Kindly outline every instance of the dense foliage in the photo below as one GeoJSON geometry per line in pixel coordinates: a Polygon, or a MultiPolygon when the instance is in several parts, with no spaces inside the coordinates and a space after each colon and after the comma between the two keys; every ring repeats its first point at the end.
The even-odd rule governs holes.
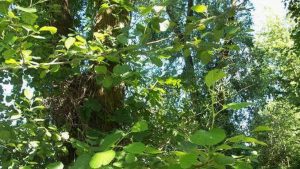
{"type": "MultiPolygon", "coordinates": [[[[0,0],[0,80],[2,96],[0,106],[0,168],[20,169],[43,168],[51,169],[128,168],[164,168],[171,169],[200,168],[207,169],[300,168],[300,138],[299,134],[300,118],[299,110],[300,60],[298,55],[297,36],[291,36],[297,27],[298,20],[289,22],[275,18],[271,19],[261,32],[253,37],[251,15],[252,4],[247,0],[186,0],[143,1],[134,0],[0,0]]],[[[298,14],[290,10],[294,19],[298,14]]],[[[290,7],[296,2],[290,1],[290,7]]]]}

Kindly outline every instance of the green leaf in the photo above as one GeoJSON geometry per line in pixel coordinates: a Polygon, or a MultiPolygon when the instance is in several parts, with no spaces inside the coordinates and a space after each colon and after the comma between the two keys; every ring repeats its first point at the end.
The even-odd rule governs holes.
{"type": "Polygon", "coordinates": [[[169,27],[170,26],[170,22],[167,20],[164,21],[159,23],[159,28],[161,32],[162,32],[166,31],[169,27]]]}
{"type": "Polygon", "coordinates": [[[33,97],[33,92],[31,91],[27,88],[24,90],[24,96],[29,100],[31,100],[33,97]]]}
{"type": "Polygon", "coordinates": [[[214,70],[209,71],[207,75],[205,77],[205,82],[208,87],[210,87],[216,83],[218,81],[225,77],[226,75],[222,70],[218,69],[214,69],[214,70]]]}
{"type": "Polygon", "coordinates": [[[216,147],[216,150],[228,150],[232,149],[232,147],[226,144],[222,144],[222,145],[216,147]]]}
{"type": "Polygon", "coordinates": [[[102,82],[103,87],[108,88],[110,88],[112,86],[113,82],[112,78],[109,76],[105,77],[105,78],[102,82]]]}
{"type": "Polygon", "coordinates": [[[160,6],[157,5],[153,6],[153,8],[154,12],[158,13],[162,11],[165,11],[166,10],[166,6],[160,6]]]}
{"type": "Polygon", "coordinates": [[[130,71],[130,67],[127,65],[123,65],[117,64],[119,65],[114,66],[113,71],[115,74],[120,75],[126,73],[130,71]]]}
{"type": "Polygon", "coordinates": [[[202,51],[202,52],[198,54],[198,56],[203,64],[209,64],[207,63],[211,62],[213,53],[213,51],[211,51],[205,50],[207,51],[202,51]]]}
{"type": "Polygon", "coordinates": [[[132,133],[133,132],[142,132],[148,130],[148,125],[147,121],[143,120],[139,121],[131,128],[132,133]]]}
{"type": "Polygon", "coordinates": [[[109,151],[101,152],[94,154],[89,163],[89,164],[91,168],[99,168],[103,166],[107,165],[112,162],[115,157],[116,154],[115,151],[111,150],[107,150],[109,151]]]}
{"type": "Polygon", "coordinates": [[[267,144],[254,138],[245,136],[243,135],[238,135],[227,139],[227,141],[234,143],[242,142],[247,143],[252,143],[260,145],[266,146],[267,144]]]}
{"type": "Polygon", "coordinates": [[[218,154],[212,158],[214,159],[214,160],[217,164],[222,165],[229,165],[234,163],[235,162],[234,158],[227,156],[226,156],[223,154],[218,154]]]}
{"type": "Polygon", "coordinates": [[[105,137],[101,142],[100,145],[100,150],[102,150],[103,151],[108,149],[115,145],[119,140],[123,138],[124,134],[122,131],[117,131],[113,133],[106,136],[105,137]]]}
{"type": "Polygon", "coordinates": [[[144,6],[138,7],[139,10],[142,15],[146,15],[149,14],[152,10],[152,6],[144,7],[146,6],[144,6]]]}
{"type": "Polygon", "coordinates": [[[157,57],[151,57],[150,59],[152,63],[159,67],[163,66],[163,62],[157,57]]]}
{"type": "Polygon", "coordinates": [[[52,163],[46,166],[46,169],[63,169],[64,167],[63,163],[61,162],[54,162],[56,163],[52,163]]]}
{"type": "Polygon", "coordinates": [[[0,5],[0,13],[5,15],[6,14],[8,13],[8,10],[10,3],[5,1],[3,3],[1,0],[0,5]]]}
{"type": "Polygon", "coordinates": [[[126,35],[122,34],[118,35],[117,38],[118,42],[119,42],[123,44],[127,44],[128,41],[128,37],[126,35]]]}
{"type": "Polygon", "coordinates": [[[56,33],[57,32],[57,28],[52,26],[44,26],[40,28],[39,31],[47,31],[51,33],[52,35],[56,33]]]}
{"type": "Polygon", "coordinates": [[[109,8],[109,4],[105,3],[101,5],[99,9],[99,13],[101,13],[105,11],[105,10],[109,8]]]}
{"type": "Polygon", "coordinates": [[[1,128],[0,129],[0,140],[7,141],[8,141],[12,138],[12,134],[9,130],[1,128]]]}
{"type": "Polygon", "coordinates": [[[273,129],[267,126],[260,126],[256,127],[253,131],[252,129],[252,132],[259,132],[272,131],[273,129]]]}
{"type": "Polygon", "coordinates": [[[197,159],[197,155],[195,154],[188,154],[190,153],[182,155],[181,155],[179,159],[180,165],[182,168],[189,168],[196,164],[198,162],[197,159]]]}
{"type": "Polygon", "coordinates": [[[119,58],[115,56],[106,56],[106,60],[107,59],[110,61],[115,62],[119,62],[119,58]]]}
{"type": "Polygon", "coordinates": [[[234,168],[237,169],[253,169],[253,168],[250,164],[243,161],[239,161],[235,164],[234,168]]]}
{"type": "Polygon", "coordinates": [[[195,144],[204,146],[209,145],[215,145],[223,141],[226,137],[225,131],[223,129],[215,128],[209,131],[201,130],[196,131],[190,138],[190,141],[195,144]]]}
{"type": "Polygon", "coordinates": [[[50,72],[55,73],[53,72],[58,72],[60,68],[60,65],[52,65],[51,68],[50,72]]]}
{"type": "Polygon", "coordinates": [[[35,23],[38,17],[36,14],[24,12],[23,14],[22,12],[21,19],[22,21],[27,24],[32,25],[35,23]]]}
{"type": "Polygon", "coordinates": [[[137,161],[137,159],[135,155],[134,154],[130,154],[130,153],[126,155],[125,160],[127,163],[132,163],[136,161],[137,161]]]}
{"type": "Polygon", "coordinates": [[[29,13],[33,13],[37,12],[36,8],[26,8],[18,6],[15,6],[15,8],[21,11],[29,13]]]}
{"type": "Polygon", "coordinates": [[[97,74],[106,74],[107,72],[107,67],[105,66],[96,66],[94,69],[97,74]]]}
{"type": "Polygon", "coordinates": [[[65,47],[68,49],[75,43],[76,39],[74,37],[70,37],[66,39],[65,43],[65,47]]]}
{"type": "Polygon", "coordinates": [[[86,43],[86,39],[84,37],[77,35],[76,38],[77,40],[83,43],[86,43]]]}
{"type": "Polygon", "coordinates": [[[89,168],[89,162],[91,159],[91,155],[89,154],[82,154],[84,155],[80,155],[76,160],[74,164],[71,168],[72,169],[85,169],[89,168]]]}
{"type": "Polygon", "coordinates": [[[146,147],[143,143],[139,142],[135,142],[133,143],[128,145],[124,147],[124,150],[127,152],[134,154],[141,154],[146,148],[146,147]]]}
{"type": "Polygon", "coordinates": [[[162,153],[162,151],[150,146],[147,146],[144,151],[145,153],[152,154],[158,154],[162,153]]]}
{"type": "Polygon", "coordinates": [[[251,106],[251,103],[243,102],[239,103],[231,103],[223,106],[223,109],[229,109],[238,110],[249,106],[250,104],[251,106]]]}
{"type": "Polygon", "coordinates": [[[196,12],[199,13],[203,13],[207,12],[207,6],[203,5],[196,5],[191,8],[191,9],[196,12]]]}
{"type": "Polygon", "coordinates": [[[6,59],[5,62],[5,64],[17,64],[18,63],[15,59],[9,58],[11,59],[6,59]]]}

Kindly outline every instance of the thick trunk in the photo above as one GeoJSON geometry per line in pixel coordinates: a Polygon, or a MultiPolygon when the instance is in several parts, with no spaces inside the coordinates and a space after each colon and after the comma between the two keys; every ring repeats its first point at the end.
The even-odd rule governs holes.
{"type": "Polygon", "coordinates": [[[50,2],[49,0],[49,5],[53,5],[51,6],[57,5],[57,8],[59,9],[52,9],[52,17],[53,17],[50,24],[58,28],[58,33],[61,35],[66,35],[71,32],[71,30],[73,27],[73,18],[71,14],[69,4],[69,0],[51,0],[50,2]]]}
{"type": "MultiPolygon", "coordinates": [[[[64,82],[58,85],[60,93],[51,98],[50,103],[51,109],[55,123],[59,126],[63,126],[67,127],[71,137],[75,138],[79,140],[84,140],[86,131],[91,130],[89,129],[105,132],[110,131],[117,128],[119,125],[111,120],[115,111],[123,106],[125,91],[124,85],[115,86],[110,89],[106,89],[100,86],[96,82],[96,75],[92,72],[86,72],[68,79],[64,82]]],[[[93,32],[110,32],[110,36],[116,37],[120,32],[117,28],[121,25],[125,25],[129,23],[129,12],[116,4],[100,13],[96,13],[94,18],[93,32]]],[[[71,16],[69,7],[68,0],[54,0],[53,2],[61,6],[61,14],[54,13],[54,20],[52,21],[52,25],[57,26],[59,34],[67,36],[73,26],[73,17],[71,16]]],[[[65,164],[70,164],[76,156],[75,152],[71,145],[67,145],[69,153],[69,155],[60,160],[65,164]]],[[[109,64],[108,70],[112,71],[115,63],[106,62],[109,64]]],[[[103,3],[102,0],[97,2],[96,8],[98,10],[103,3]]],[[[115,48],[119,46],[112,46],[108,40],[105,44],[106,46],[115,48]]],[[[67,64],[65,69],[71,69],[67,64]]]]}
{"type": "MultiPolygon", "coordinates": [[[[96,14],[94,20],[93,32],[107,32],[113,37],[117,37],[120,33],[120,27],[127,26],[130,20],[130,14],[128,11],[117,4],[112,3],[111,7],[103,11],[96,14]]],[[[109,119],[109,116],[111,116],[119,109],[123,107],[124,100],[125,94],[125,86],[121,84],[122,85],[115,86],[110,89],[106,89],[102,87],[97,88],[98,94],[95,99],[98,100],[102,108],[103,115],[108,117],[103,119],[109,119]]],[[[106,121],[101,120],[96,123],[96,125],[101,126],[103,131],[109,131],[114,129],[118,127],[118,123],[106,121]]],[[[107,70],[112,71],[116,63],[108,61],[107,62],[109,65],[107,70]]],[[[114,46],[107,40],[103,43],[109,47],[113,47],[118,48],[118,45],[114,46]]],[[[102,0],[98,3],[100,7],[103,3],[102,0]]]]}

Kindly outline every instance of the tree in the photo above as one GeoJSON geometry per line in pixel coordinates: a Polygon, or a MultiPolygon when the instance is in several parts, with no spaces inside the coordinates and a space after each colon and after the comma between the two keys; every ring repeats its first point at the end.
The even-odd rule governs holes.
{"type": "Polygon", "coordinates": [[[0,4],[1,59],[3,75],[14,84],[12,95],[15,99],[8,105],[3,105],[3,118],[0,122],[1,164],[4,168],[110,168],[217,168],[252,168],[251,164],[257,157],[252,151],[258,146],[265,146],[265,143],[244,134],[237,135],[224,125],[230,123],[231,117],[225,113],[248,107],[249,103],[242,102],[234,103],[224,97],[221,89],[226,88],[225,77],[230,77],[231,73],[227,58],[231,54],[240,52],[238,46],[247,46],[245,42],[248,25],[237,20],[247,13],[248,1],[234,1],[218,2],[204,1],[199,3],[176,1],[151,2],[119,0],[100,0],[48,1],[39,0],[25,1],[2,0],[0,4]],[[183,64],[181,69],[173,66],[183,64]],[[24,82],[18,84],[14,79],[24,82]]]}

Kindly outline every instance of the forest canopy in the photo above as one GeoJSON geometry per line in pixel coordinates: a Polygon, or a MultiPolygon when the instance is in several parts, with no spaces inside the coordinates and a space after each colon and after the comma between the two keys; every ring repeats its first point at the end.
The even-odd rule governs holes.
{"type": "Polygon", "coordinates": [[[300,35],[300,2],[296,0],[283,0],[288,14],[284,19],[272,13],[261,31],[254,32],[251,12],[255,9],[250,0],[98,0],[0,0],[0,169],[137,169],[254,169],[300,169],[300,35]]]}

